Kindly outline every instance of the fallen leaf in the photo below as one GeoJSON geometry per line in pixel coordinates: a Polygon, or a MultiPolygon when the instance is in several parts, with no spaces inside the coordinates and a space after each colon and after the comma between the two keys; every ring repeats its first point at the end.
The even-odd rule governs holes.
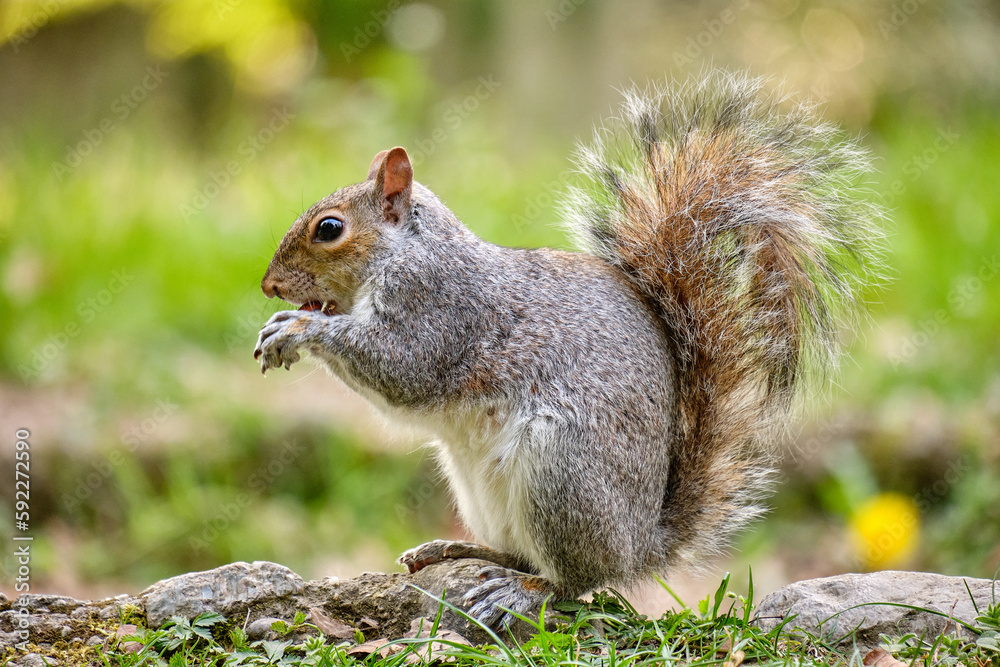
{"type": "Polygon", "coordinates": [[[716,655],[724,655],[729,657],[722,667],[739,667],[745,659],[745,652],[740,650],[732,651],[733,646],[731,638],[727,637],[723,643],[716,649],[716,655]]]}
{"type": "Polygon", "coordinates": [[[343,640],[349,640],[354,638],[355,634],[354,628],[339,620],[326,615],[320,608],[315,607],[310,610],[310,620],[324,635],[343,640]]]}
{"type": "Polygon", "coordinates": [[[404,658],[406,663],[411,664],[418,662],[429,662],[430,654],[437,654],[452,648],[454,643],[471,646],[470,642],[462,635],[450,630],[438,628],[437,634],[432,637],[430,631],[433,626],[433,620],[426,618],[416,618],[411,623],[410,629],[404,636],[405,638],[426,639],[432,639],[441,641],[431,641],[418,645],[413,645],[413,652],[404,658]]]}
{"type": "Polygon", "coordinates": [[[739,667],[743,662],[745,658],[745,652],[741,650],[737,650],[732,653],[727,661],[725,662],[723,667],[739,667]]]}
{"type": "Polygon", "coordinates": [[[346,653],[353,657],[364,658],[376,652],[382,658],[399,652],[403,648],[397,645],[388,646],[389,640],[384,638],[380,638],[362,643],[347,650],[346,653]]]}
{"type": "Polygon", "coordinates": [[[120,625],[116,630],[115,634],[107,638],[104,644],[104,649],[113,648],[117,648],[120,652],[129,653],[136,653],[143,648],[143,643],[134,640],[126,641],[121,641],[124,636],[134,636],[139,631],[138,626],[131,624],[120,625]]]}
{"type": "Polygon", "coordinates": [[[865,655],[863,659],[863,665],[866,667],[907,667],[906,663],[897,660],[883,648],[876,648],[865,655]]]}
{"type": "Polygon", "coordinates": [[[406,638],[430,638],[430,630],[433,626],[434,621],[431,619],[423,617],[419,617],[412,620],[409,631],[403,635],[406,638]]]}

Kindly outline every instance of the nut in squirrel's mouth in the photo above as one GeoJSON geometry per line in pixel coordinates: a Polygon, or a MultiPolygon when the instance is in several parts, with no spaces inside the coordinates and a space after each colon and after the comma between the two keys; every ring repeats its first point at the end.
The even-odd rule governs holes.
{"type": "Polygon", "coordinates": [[[321,311],[324,315],[331,316],[335,314],[336,310],[336,306],[335,302],[329,301],[324,302],[316,301],[310,301],[299,307],[299,310],[312,311],[321,311]]]}

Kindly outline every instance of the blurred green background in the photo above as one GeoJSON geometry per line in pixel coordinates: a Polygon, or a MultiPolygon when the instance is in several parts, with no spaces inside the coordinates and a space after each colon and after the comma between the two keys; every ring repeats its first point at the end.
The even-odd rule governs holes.
{"type": "MultiPolygon", "coordinates": [[[[463,535],[420,436],[390,430],[355,396],[308,363],[262,378],[251,355],[258,328],[281,305],[264,299],[258,283],[278,240],[299,212],[341,185],[359,181],[376,151],[399,144],[411,150],[417,179],[430,186],[477,233],[500,244],[569,246],[558,225],[558,195],[570,178],[572,147],[613,111],[622,86],[695,74],[709,66],[743,68],[784,81],[797,96],[815,99],[825,116],[859,135],[879,158],[870,188],[890,206],[890,285],[872,298],[873,325],[843,332],[851,353],[829,398],[813,402],[790,436],[782,483],[771,512],[706,579],[674,579],[681,591],[713,590],[724,567],[745,578],[749,566],[764,592],[801,577],[894,567],[990,577],[1000,562],[1000,72],[1000,8],[993,2],[733,0],[726,2],[570,0],[535,2],[450,2],[274,0],[24,0],[0,3],[0,440],[3,537],[14,533],[13,462],[17,428],[31,431],[32,591],[92,596],[139,590],[160,578],[238,560],[275,559],[309,578],[392,569],[396,553],[425,539],[463,535]]],[[[13,594],[14,559],[6,548],[0,562],[0,590],[13,594]]],[[[650,589],[634,594],[655,607],[658,595],[650,589]]]]}

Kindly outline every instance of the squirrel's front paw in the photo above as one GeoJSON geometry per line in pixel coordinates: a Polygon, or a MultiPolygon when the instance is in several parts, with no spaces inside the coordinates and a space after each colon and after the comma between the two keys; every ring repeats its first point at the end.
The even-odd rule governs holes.
{"type": "Polygon", "coordinates": [[[524,616],[537,613],[546,599],[556,594],[555,586],[548,579],[501,567],[485,567],[480,571],[479,578],[482,583],[469,591],[465,596],[463,602],[471,606],[468,613],[485,625],[496,628],[513,625],[515,618],[512,613],[524,616]]]}
{"type": "Polygon", "coordinates": [[[310,311],[295,310],[297,311],[282,311],[274,314],[261,330],[254,352],[254,358],[260,361],[262,373],[272,368],[283,366],[287,369],[301,358],[297,350],[307,341],[317,336],[322,325],[318,318],[327,316],[310,311]]]}

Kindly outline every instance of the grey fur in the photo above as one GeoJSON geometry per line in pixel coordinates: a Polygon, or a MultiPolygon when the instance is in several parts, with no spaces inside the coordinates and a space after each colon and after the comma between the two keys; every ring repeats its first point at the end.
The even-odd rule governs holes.
{"type": "MultiPolygon", "coordinates": [[[[385,165],[366,183],[343,189],[313,206],[287,234],[265,277],[265,289],[294,303],[333,299],[341,308],[332,316],[306,311],[281,311],[262,329],[257,348],[263,370],[296,362],[303,348],[392,417],[423,425],[440,439],[439,453],[468,525],[499,552],[499,563],[517,562],[552,585],[490,569],[470,598],[479,617],[495,623],[502,608],[524,611],[550,593],[569,598],[608,584],[627,584],[672,565],[694,565],[724,547],[732,532],[757,515],[769,484],[768,443],[797,382],[800,350],[833,351],[833,311],[838,301],[851,302],[870,249],[876,210],[847,198],[848,173],[868,167],[863,152],[799,106],[786,116],[775,112],[775,100],[762,99],[760,81],[714,73],[676,95],[662,89],[628,94],[623,110],[626,151],[604,131],[580,161],[599,187],[574,191],[568,217],[572,230],[593,255],[499,247],[477,238],[426,188],[417,183],[393,200],[380,201],[385,165]],[[649,152],[670,150],[720,134],[735,135],[746,152],[715,156],[727,170],[742,160],[762,160],[766,178],[739,192],[704,180],[689,186],[699,190],[723,187],[710,198],[667,199],[658,188],[684,160],[650,160],[649,152]],[[805,280],[785,311],[772,314],[748,296],[763,249],[740,236],[742,228],[763,221],[789,238],[777,256],[803,263],[805,280]],[[338,266],[335,284],[324,284],[314,247],[303,241],[311,217],[331,206],[350,207],[351,223],[371,233],[372,245],[350,257],[350,270],[338,266]],[[713,312],[688,313],[677,305],[687,293],[673,282],[689,266],[715,274],[693,276],[711,291],[713,312]],[[684,247],[667,247],[657,231],[665,224],[698,228],[684,247]],[[719,373],[705,355],[734,360],[743,374],[719,373]],[[839,263],[852,256],[862,271],[853,274],[839,263]],[[663,207],[688,200],[691,214],[663,207]],[[383,221],[383,207],[399,215],[396,222],[383,221]],[[722,333],[707,344],[702,333],[717,330],[722,333]],[[713,386],[711,396],[690,386],[713,386]],[[790,169],[804,178],[785,179],[790,169]]],[[[448,545],[431,543],[401,557],[411,569],[446,555],[448,545]]],[[[780,272],[766,275],[765,296],[786,288],[780,272]]]]}

